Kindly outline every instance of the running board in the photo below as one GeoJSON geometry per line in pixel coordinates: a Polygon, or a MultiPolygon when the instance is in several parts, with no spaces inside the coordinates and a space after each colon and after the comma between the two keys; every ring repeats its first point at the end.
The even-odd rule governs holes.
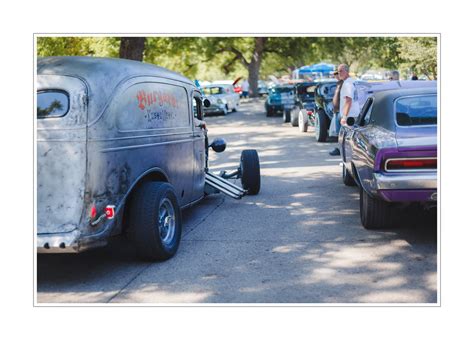
{"type": "Polygon", "coordinates": [[[223,178],[217,175],[207,172],[205,175],[205,185],[212,188],[211,190],[204,190],[208,193],[216,192],[221,192],[235,199],[241,199],[247,192],[243,189],[230,182],[223,178]]]}

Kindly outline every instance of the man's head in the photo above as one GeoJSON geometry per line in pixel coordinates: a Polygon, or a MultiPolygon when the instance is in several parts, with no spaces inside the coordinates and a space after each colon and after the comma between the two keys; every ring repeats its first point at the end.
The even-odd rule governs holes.
{"type": "Polygon", "coordinates": [[[400,75],[398,71],[396,70],[392,71],[391,71],[389,80],[397,81],[400,80],[400,75]]]}
{"type": "Polygon", "coordinates": [[[344,64],[340,64],[337,69],[338,75],[340,80],[346,80],[348,77],[349,79],[349,69],[348,65],[344,64]]]}

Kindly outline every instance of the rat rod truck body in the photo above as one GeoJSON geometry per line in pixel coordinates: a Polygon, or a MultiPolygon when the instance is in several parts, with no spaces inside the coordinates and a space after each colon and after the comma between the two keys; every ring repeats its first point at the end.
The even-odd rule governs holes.
{"type": "MultiPolygon", "coordinates": [[[[255,150],[243,150],[239,169],[228,175],[216,176],[208,171],[208,145],[206,128],[202,121],[202,106],[208,104],[193,82],[181,75],[153,65],[128,60],[82,57],[50,57],[37,60],[37,248],[39,253],[58,252],[80,252],[87,249],[105,245],[111,236],[126,232],[143,259],[164,260],[174,255],[178,248],[181,234],[181,210],[198,202],[208,193],[222,192],[234,198],[240,198],[246,194],[257,194],[260,188],[260,172],[258,156],[255,150]],[[221,178],[241,178],[244,189],[221,178]]],[[[225,142],[220,138],[210,145],[217,153],[225,150],[225,142]]]]}

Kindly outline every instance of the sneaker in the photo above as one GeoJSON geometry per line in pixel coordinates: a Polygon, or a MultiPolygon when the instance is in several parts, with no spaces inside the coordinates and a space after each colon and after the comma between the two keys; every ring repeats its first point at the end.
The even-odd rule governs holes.
{"type": "Polygon", "coordinates": [[[336,156],[340,155],[340,150],[337,148],[336,148],[330,152],[328,153],[332,156],[336,156]]]}

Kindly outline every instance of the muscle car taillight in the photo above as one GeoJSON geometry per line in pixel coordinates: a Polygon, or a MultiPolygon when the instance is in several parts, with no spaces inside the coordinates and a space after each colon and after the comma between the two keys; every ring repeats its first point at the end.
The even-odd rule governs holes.
{"type": "Polygon", "coordinates": [[[388,159],[385,162],[385,171],[389,172],[412,171],[422,171],[437,170],[437,158],[428,157],[430,158],[404,158],[396,159],[398,158],[388,159]]]}
{"type": "Polygon", "coordinates": [[[311,110],[307,110],[307,114],[310,115],[314,114],[313,113],[313,111],[311,110]]]}

